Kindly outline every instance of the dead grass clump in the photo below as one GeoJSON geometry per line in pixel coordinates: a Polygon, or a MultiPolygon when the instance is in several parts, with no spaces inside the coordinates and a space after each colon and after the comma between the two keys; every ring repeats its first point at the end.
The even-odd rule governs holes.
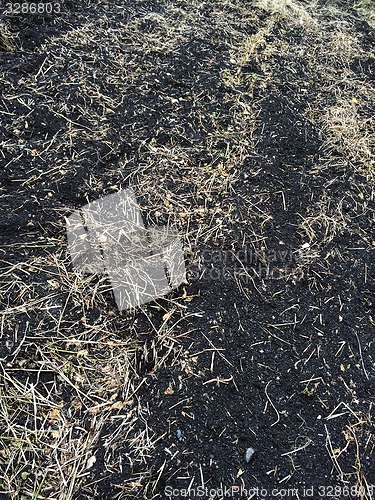
{"type": "MultiPolygon", "coordinates": [[[[0,461],[2,465],[1,490],[12,498],[28,498],[43,492],[43,499],[50,493],[54,498],[65,499],[72,498],[73,493],[96,461],[93,448],[109,414],[120,411],[130,405],[132,392],[130,366],[134,364],[134,349],[127,340],[109,340],[108,335],[100,342],[71,337],[66,343],[61,339],[46,340],[45,345],[39,344],[39,362],[31,368],[27,361],[22,361],[25,352],[18,353],[18,362],[13,362],[12,366],[3,368],[1,375],[0,401],[1,441],[0,461]],[[72,396],[67,406],[61,398],[61,383],[71,388],[72,396]],[[84,429],[78,422],[86,420],[88,424],[84,429]]],[[[24,346],[31,344],[29,338],[24,346]]]]}
{"type": "Polygon", "coordinates": [[[354,4],[354,8],[374,27],[375,27],[375,5],[373,1],[371,0],[357,0],[354,4]]]}
{"type": "Polygon", "coordinates": [[[372,158],[372,149],[374,138],[372,131],[371,133],[373,119],[369,118],[365,119],[360,117],[358,111],[358,99],[354,96],[350,99],[346,99],[342,98],[338,99],[334,106],[328,108],[324,120],[324,128],[327,134],[327,146],[333,151],[335,150],[349,158],[355,162],[360,162],[365,166],[369,166],[372,158]]]}
{"type": "Polygon", "coordinates": [[[267,12],[274,16],[277,16],[285,20],[294,24],[302,26],[308,29],[315,29],[318,25],[316,18],[310,14],[309,9],[316,8],[317,2],[314,0],[309,3],[309,8],[308,8],[293,0],[257,0],[256,5],[267,12]]]}
{"type": "Polygon", "coordinates": [[[16,44],[17,36],[13,33],[11,31],[5,22],[0,20],[0,53],[1,51],[10,52],[15,52],[16,48],[16,44]]]}
{"type": "Polygon", "coordinates": [[[304,217],[299,227],[308,238],[310,243],[318,241],[324,244],[332,243],[336,236],[343,232],[347,226],[349,221],[343,214],[343,200],[341,200],[337,203],[333,203],[333,200],[328,195],[323,195],[309,210],[308,216],[304,217]]]}

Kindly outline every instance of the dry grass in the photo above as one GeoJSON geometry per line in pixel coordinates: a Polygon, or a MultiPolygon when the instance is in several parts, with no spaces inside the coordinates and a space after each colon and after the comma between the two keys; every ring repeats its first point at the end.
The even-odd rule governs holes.
{"type": "MultiPolygon", "coordinates": [[[[111,117],[132,103],[124,103],[126,93],[140,88],[146,95],[158,75],[147,76],[147,61],[139,63],[138,54],[156,58],[177,52],[190,37],[204,37],[208,28],[200,1],[193,1],[186,5],[169,2],[162,12],[142,13],[114,25],[108,14],[73,28],[38,48],[43,56],[37,75],[25,74],[16,89],[8,81],[2,98],[18,104],[24,112],[9,111],[15,136],[3,142],[4,155],[15,158],[22,154],[49,164],[48,170],[33,168],[17,181],[21,191],[40,186],[39,196],[52,198],[83,164],[88,150],[105,165],[108,184],[94,171],[82,181],[82,198],[130,185],[136,187],[136,194],[146,212],[146,224],[173,224],[183,233],[187,257],[192,255],[192,248],[219,241],[236,225],[243,227],[241,243],[249,242],[260,256],[268,249],[268,230],[275,218],[269,207],[277,195],[285,212],[291,197],[287,190],[243,190],[240,165],[257,155],[260,162],[259,133],[262,129],[260,92],[277,86],[285,77],[276,61],[281,54],[300,88],[304,87],[298,72],[301,59],[315,76],[303,117],[320,132],[322,161],[311,170],[313,175],[331,171],[327,189],[348,166],[366,174],[369,183],[374,181],[373,144],[373,117],[363,113],[373,102],[373,87],[369,79],[355,75],[350,67],[354,60],[368,57],[350,23],[350,17],[335,5],[317,9],[317,2],[258,0],[254,12],[235,2],[225,1],[226,14],[220,2],[213,2],[211,16],[229,52],[227,67],[218,69],[210,50],[193,71],[211,67],[225,90],[216,102],[211,102],[204,89],[192,87],[189,98],[193,104],[194,127],[200,130],[197,140],[183,136],[188,128],[174,117],[187,115],[184,101],[159,91],[165,105],[173,105],[173,115],[159,126],[171,132],[171,141],[164,145],[155,138],[140,140],[136,161],[120,148],[138,132],[131,128],[135,118],[122,116],[117,138],[113,139],[111,117]],[[48,119],[57,125],[52,137],[43,136],[26,141],[21,137],[28,117],[39,104],[48,114],[48,119]],[[304,28],[304,38],[300,45],[292,43],[285,34],[293,28],[304,28]],[[255,33],[250,35],[238,25],[238,18],[255,25],[255,33]],[[243,72],[249,63],[259,65],[261,75],[243,72]],[[86,96],[80,104],[67,97],[67,93],[86,96]],[[93,140],[108,148],[101,157],[93,140]],[[150,22],[154,28],[146,32],[139,27],[150,22]],[[95,73],[103,70],[106,79],[99,81],[95,73]],[[285,33],[273,32],[281,22],[285,33]],[[259,12],[267,14],[265,22],[259,21],[259,12]],[[203,159],[193,160],[197,151],[203,159]]],[[[64,227],[58,222],[59,237],[40,237],[25,247],[31,254],[13,262],[7,255],[17,254],[19,243],[9,244],[0,250],[1,263],[0,276],[0,335],[10,355],[2,362],[0,376],[0,436],[1,492],[13,499],[73,499],[80,489],[95,496],[101,481],[126,469],[118,449],[125,442],[129,450],[125,464],[139,471],[120,487],[116,498],[141,495],[153,499],[162,470],[148,471],[148,461],[163,435],[156,435],[148,428],[148,410],[136,393],[147,380],[147,371],[155,374],[164,367],[184,364],[187,371],[195,371],[183,357],[181,338],[190,332],[178,329],[180,320],[189,318],[190,291],[188,286],[174,300],[169,298],[125,317],[110,308],[109,284],[103,279],[73,274],[65,252],[64,227]],[[100,479],[91,474],[100,461],[100,479]],[[99,445],[104,448],[104,458],[96,455],[99,445]]],[[[314,289],[316,281],[308,272],[313,262],[334,257],[346,259],[330,247],[352,224],[351,216],[345,212],[345,203],[351,203],[363,214],[369,212],[370,200],[364,199],[361,185],[357,184],[345,199],[333,199],[327,192],[312,198],[305,212],[294,215],[295,231],[310,245],[303,250],[297,268],[282,279],[295,283],[309,276],[308,287],[314,289]]],[[[345,443],[334,443],[331,434],[332,414],[326,425],[326,452],[341,479],[364,487],[363,499],[370,499],[369,480],[361,471],[360,457],[373,450],[370,411],[365,415],[346,406],[344,410],[354,422],[343,426],[345,443]],[[351,472],[341,470],[340,458],[346,448],[355,445],[357,459],[351,472]]],[[[0,50],[16,51],[15,37],[2,22],[0,26],[0,50]]],[[[72,206],[51,207],[46,215],[61,220],[72,211],[72,206]]],[[[146,103],[138,113],[145,113],[145,123],[153,117],[146,103]]],[[[358,2],[358,9],[365,14],[371,7],[370,2],[358,2]]],[[[267,290],[263,281],[253,284],[261,296],[267,290]]],[[[263,174],[261,166],[251,173],[255,179],[263,174]]],[[[120,17],[126,10],[116,6],[120,17]]],[[[39,222],[31,220],[30,231],[39,222]]],[[[370,235],[361,235],[371,245],[370,235]]],[[[322,263],[322,272],[330,272],[322,263]]]]}
{"type": "Polygon", "coordinates": [[[2,50],[8,52],[14,52],[16,49],[16,42],[17,36],[13,33],[11,31],[8,26],[6,22],[0,20],[0,50],[2,50]]]}
{"type": "Polygon", "coordinates": [[[22,305],[5,308],[1,313],[1,338],[8,338],[8,347],[15,352],[2,368],[1,401],[0,413],[2,424],[1,444],[3,464],[2,489],[13,498],[47,498],[50,494],[55,498],[71,498],[78,483],[87,475],[92,455],[90,451],[96,443],[103,423],[114,410],[120,411],[133,403],[135,354],[139,347],[134,340],[113,335],[109,317],[97,324],[87,324],[86,316],[91,308],[90,303],[93,299],[100,300],[100,286],[93,289],[87,281],[71,274],[64,265],[62,255],[53,254],[49,259],[37,259],[13,266],[10,271],[2,273],[2,303],[10,293],[16,293],[17,299],[22,305]],[[80,325],[65,326],[64,317],[71,306],[79,306],[81,316],[80,325]],[[62,384],[71,392],[71,404],[67,407],[64,403],[61,390],[62,384]],[[21,285],[21,276],[31,276],[37,272],[41,279],[37,282],[28,281],[27,285],[21,285]],[[40,317],[37,331],[28,328],[30,317],[40,317]],[[53,329],[49,331],[42,327],[46,318],[52,319],[53,329]],[[17,323],[26,321],[24,332],[17,337],[17,323]],[[41,296],[40,285],[45,284],[45,293],[41,296]],[[13,338],[6,335],[13,331],[13,338]],[[11,349],[18,343],[17,350],[11,349]]]}
{"type": "Polygon", "coordinates": [[[354,8],[358,10],[358,12],[362,14],[365,19],[369,20],[369,22],[373,25],[371,26],[375,26],[375,8],[374,3],[370,0],[359,0],[354,2],[354,8]]]}

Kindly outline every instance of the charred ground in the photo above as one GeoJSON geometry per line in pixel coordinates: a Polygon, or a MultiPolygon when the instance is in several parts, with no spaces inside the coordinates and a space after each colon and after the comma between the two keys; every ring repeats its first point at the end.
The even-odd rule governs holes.
{"type": "MultiPolygon", "coordinates": [[[[371,13],[363,3],[310,1],[174,1],[64,3],[59,16],[2,16],[0,25],[1,93],[0,251],[1,349],[1,489],[9,498],[167,498],[165,488],[227,487],[297,489],[301,499],[304,487],[335,486],[352,488],[350,497],[372,499],[375,484],[373,422],[374,388],[374,239],[373,86],[375,45],[371,13]],[[173,294],[132,313],[118,313],[106,279],[74,274],[67,255],[64,217],[83,204],[128,186],[134,187],[147,224],[174,224],[184,241],[189,282],[173,294]],[[247,464],[244,453],[251,446],[256,452],[247,464]]],[[[332,498],[344,497],[340,489],[332,498]]]]}

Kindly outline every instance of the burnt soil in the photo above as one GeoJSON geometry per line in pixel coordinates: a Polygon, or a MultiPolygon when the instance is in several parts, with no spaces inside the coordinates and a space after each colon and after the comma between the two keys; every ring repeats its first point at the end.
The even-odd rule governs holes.
{"type": "MultiPolygon", "coordinates": [[[[176,493],[168,497],[165,488],[232,487],[232,498],[241,498],[235,487],[268,489],[267,495],[248,498],[284,498],[271,495],[271,489],[296,488],[303,499],[303,487],[375,485],[374,441],[372,428],[375,372],[374,183],[361,158],[328,141],[328,133],[315,116],[337,102],[337,93],[322,81],[323,62],[318,70],[306,54],[322,44],[342,15],[346,30],[359,41],[359,52],[344,66],[350,77],[340,90],[350,89],[351,80],[368,84],[375,77],[372,55],[375,44],[373,28],[345,2],[334,4],[337,10],[321,14],[327,1],[311,13],[319,20],[322,40],[320,43],[306,27],[249,2],[117,1],[110,8],[103,1],[88,5],[66,2],[59,16],[4,16],[11,33],[17,34],[14,51],[1,50],[0,275],[2,316],[0,356],[3,378],[8,370],[21,384],[31,382],[47,398],[51,393],[78,437],[81,428],[89,432],[93,414],[86,403],[77,404],[76,387],[90,395],[90,381],[68,385],[42,353],[49,338],[62,347],[69,336],[96,342],[104,330],[110,338],[132,339],[137,347],[130,373],[136,390],[125,396],[121,390],[90,396],[96,405],[116,394],[111,401],[127,404],[116,406],[102,420],[90,452],[97,459],[77,480],[74,490],[64,498],[179,498],[176,493]],[[87,285],[79,300],[69,287],[74,275],[66,253],[65,219],[77,207],[129,185],[134,188],[147,224],[174,222],[186,247],[187,282],[172,294],[134,312],[117,312],[113,295],[96,277],[87,285]],[[240,65],[233,58],[232,48],[265,27],[269,28],[262,45],[240,65]],[[160,19],[168,19],[177,25],[181,16],[193,9],[197,20],[186,33],[169,36],[160,19]],[[105,31],[136,22],[137,34],[133,40],[129,31],[117,36],[117,45],[100,38],[105,31]],[[162,44],[152,47],[153,33],[174,43],[172,50],[162,44]],[[114,59],[121,56],[130,69],[119,75],[114,59]],[[97,37],[79,31],[91,23],[100,27],[97,37]],[[261,52],[282,42],[288,46],[263,58],[261,52]],[[126,426],[126,411],[140,412],[129,427],[126,426]],[[48,307],[39,308],[37,300],[50,295],[48,307]],[[64,36],[77,30],[77,45],[64,36]],[[247,448],[255,448],[249,463],[244,459],[247,448]],[[241,108],[252,107],[254,115],[241,115],[241,108]],[[222,75],[235,75],[236,83],[230,85],[222,75]],[[60,260],[70,274],[62,278],[60,260]],[[101,287],[95,300],[90,300],[96,285],[101,287]]],[[[30,492],[36,482],[32,468],[14,490],[3,481],[4,497],[30,492]]],[[[366,121],[374,113],[369,96],[357,94],[359,117],[366,121]]],[[[69,361],[70,375],[79,368],[74,346],[58,359],[69,361]]],[[[4,471],[8,462],[6,425],[2,431],[0,463],[4,471]]],[[[59,498],[59,487],[56,478],[38,498],[59,498]]],[[[326,63],[332,69],[331,83],[344,63],[338,58],[326,63]]],[[[105,342],[92,355],[106,364],[105,342]]]]}

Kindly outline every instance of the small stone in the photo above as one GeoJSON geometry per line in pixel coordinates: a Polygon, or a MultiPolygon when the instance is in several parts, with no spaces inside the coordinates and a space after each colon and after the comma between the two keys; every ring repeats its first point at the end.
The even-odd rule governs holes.
{"type": "Polygon", "coordinates": [[[245,459],[247,463],[250,461],[253,456],[255,452],[255,450],[251,447],[247,449],[245,455],[245,459]]]}

